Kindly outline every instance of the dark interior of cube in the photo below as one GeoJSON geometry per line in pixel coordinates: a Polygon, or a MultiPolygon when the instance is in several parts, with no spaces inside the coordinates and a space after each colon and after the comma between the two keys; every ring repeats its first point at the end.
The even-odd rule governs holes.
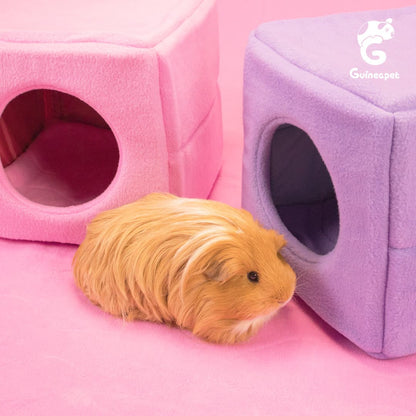
{"type": "Polygon", "coordinates": [[[270,186],[272,199],[278,215],[292,235],[304,245],[317,254],[324,255],[333,250],[337,242],[339,231],[339,218],[338,205],[334,186],[327,168],[319,152],[311,139],[305,131],[291,124],[283,124],[276,129],[273,136],[271,145],[270,176],[270,186]]]}
{"type": "Polygon", "coordinates": [[[8,103],[0,117],[0,159],[6,175],[12,187],[25,198],[36,203],[51,206],[65,207],[83,204],[96,198],[106,190],[114,178],[118,167],[119,153],[117,142],[111,129],[104,119],[91,106],[73,95],[50,89],[36,89],[21,94],[8,103]]]}

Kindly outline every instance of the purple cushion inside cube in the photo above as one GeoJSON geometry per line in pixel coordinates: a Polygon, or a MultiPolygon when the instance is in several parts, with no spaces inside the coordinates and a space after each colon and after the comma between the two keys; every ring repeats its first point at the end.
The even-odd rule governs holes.
{"type": "Polygon", "coordinates": [[[243,206],[251,211],[264,225],[284,233],[288,242],[285,253],[298,275],[298,293],[321,317],[371,355],[382,358],[396,357],[416,352],[416,189],[416,70],[416,6],[400,9],[335,15],[319,18],[281,21],[265,23],[253,32],[247,46],[245,66],[244,101],[245,142],[243,176],[243,206]]]}

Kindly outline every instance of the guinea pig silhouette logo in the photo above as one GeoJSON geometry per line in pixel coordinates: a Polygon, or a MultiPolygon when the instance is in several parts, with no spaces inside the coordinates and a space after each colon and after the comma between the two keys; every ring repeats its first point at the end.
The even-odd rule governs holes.
{"type": "MultiPolygon", "coordinates": [[[[383,50],[379,49],[377,45],[381,45],[385,41],[392,40],[395,34],[395,30],[392,24],[393,19],[388,17],[385,21],[371,20],[362,25],[358,32],[357,37],[361,57],[365,63],[374,66],[383,65],[387,59],[387,53],[383,50]]],[[[368,70],[359,70],[358,66],[350,69],[349,76],[353,79],[360,79],[365,80],[374,79],[387,81],[400,79],[400,75],[398,71],[374,72],[368,70]]]]}
{"type": "Polygon", "coordinates": [[[394,35],[394,28],[392,25],[392,19],[390,17],[384,21],[369,21],[362,26],[359,31],[357,36],[357,40],[360,47],[361,58],[367,63],[371,65],[381,65],[386,61],[387,57],[386,53],[381,50],[374,50],[369,53],[369,47],[376,44],[382,44],[384,41],[392,39],[394,35]]]}

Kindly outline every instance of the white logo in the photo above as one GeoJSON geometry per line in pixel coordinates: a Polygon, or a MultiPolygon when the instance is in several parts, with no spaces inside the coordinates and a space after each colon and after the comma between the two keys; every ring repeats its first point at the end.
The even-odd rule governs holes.
{"type": "Polygon", "coordinates": [[[386,61],[387,57],[385,52],[381,50],[375,50],[369,55],[367,51],[370,46],[376,44],[381,44],[383,41],[392,39],[394,35],[394,29],[392,25],[392,19],[389,18],[384,21],[369,21],[360,28],[357,38],[360,49],[362,59],[367,63],[371,65],[381,65],[386,61]]]}
{"type": "MultiPolygon", "coordinates": [[[[392,23],[392,18],[389,18],[384,21],[369,21],[361,27],[357,35],[357,40],[360,47],[361,58],[368,64],[375,66],[385,63],[387,59],[386,53],[382,50],[369,48],[374,45],[380,45],[385,41],[393,38],[395,32],[392,23]]],[[[377,79],[387,81],[400,79],[400,75],[398,71],[380,72],[374,72],[367,70],[359,70],[358,66],[350,69],[349,74],[350,78],[355,79],[360,79],[364,80],[371,79],[377,79]]]]}

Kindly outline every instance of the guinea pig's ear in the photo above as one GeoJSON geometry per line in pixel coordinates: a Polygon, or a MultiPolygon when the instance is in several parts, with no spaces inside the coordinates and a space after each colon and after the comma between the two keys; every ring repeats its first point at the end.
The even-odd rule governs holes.
{"type": "Polygon", "coordinates": [[[226,280],[226,273],[225,273],[221,263],[214,262],[207,267],[204,272],[204,276],[209,280],[217,281],[222,282],[226,280]]]}

